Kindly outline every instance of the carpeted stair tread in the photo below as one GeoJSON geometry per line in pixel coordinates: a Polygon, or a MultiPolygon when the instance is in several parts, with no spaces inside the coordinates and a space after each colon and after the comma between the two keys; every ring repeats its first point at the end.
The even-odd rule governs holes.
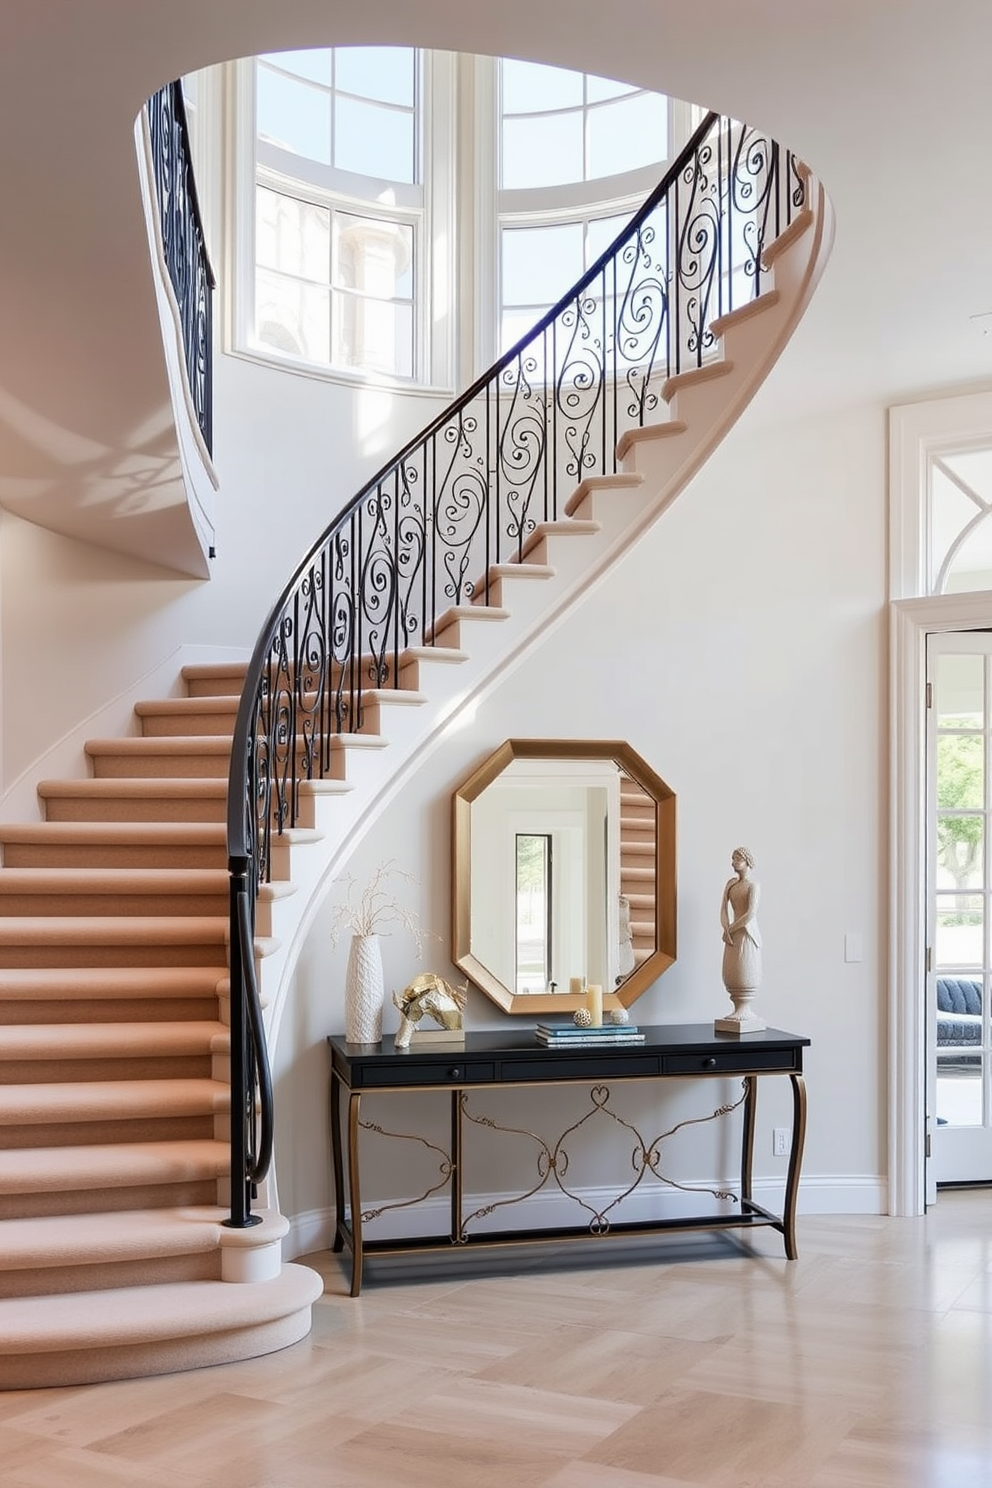
{"type": "Polygon", "coordinates": [[[20,1194],[175,1184],[218,1178],[229,1171],[230,1149],[228,1142],[207,1138],[167,1141],[0,1150],[0,1194],[20,1194]]]}
{"type": "Polygon", "coordinates": [[[44,1000],[143,1000],[165,998],[203,998],[215,995],[227,986],[227,970],[216,967],[160,967],[0,968],[0,1000],[19,1001],[44,1000]]]}
{"type": "Polygon", "coordinates": [[[103,1080],[18,1084],[0,1084],[0,1124],[26,1126],[50,1123],[137,1120],[226,1113],[230,1107],[230,1088],[227,1083],[206,1078],[166,1078],[160,1079],[103,1080]]]}
{"type": "Polygon", "coordinates": [[[81,868],[71,867],[40,867],[36,868],[0,868],[0,900],[4,894],[78,894],[109,893],[122,896],[160,893],[164,895],[185,894],[227,894],[229,890],[229,874],[225,868],[147,868],[143,869],[108,867],[81,868]]]}
{"type": "Polygon", "coordinates": [[[204,696],[179,696],[159,699],[141,700],[135,703],[134,712],[138,719],[157,716],[186,717],[192,718],[216,714],[230,715],[233,724],[240,702],[239,695],[217,693],[204,696]]]}
{"type": "Polygon", "coordinates": [[[157,777],[97,778],[46,780],[39,782],[37,789],[42,799],[54,799],[81,795],[93,798],[112,797],[125,793],[138,797],[168,795],[179,797],[227,797],[227,778],[204,777],[203,778],[157,777]]]}
{"type": "Polygon", "coordinates": [[[226,846],[226,827],[225,823],[195,822],[47,822],[0,824],[0,844],[61,843],[70,846],[81,844],[112,844],[124,841],[137,846],[152,845],[226,846]]]}
{"type": "Polygon", "coordinates": [[[256,1211],[263,1222],[243,1232],[229,1230],[224,1223],[230,1212],[218,1206],[188,1206],[173,1209],[125,1210],[104,1213],[60,1215],[0,1220],[0,1251],[6,1268],[21,1270],[97,1264],[123,1260],[190,1254],[216,1249],[224,1241],[237,1243],[246,1235],[252,1245],[275,1242],[288,1233],[289,1223],[275,1211],[256,1211]]]}
{"type": "Polygon", "coordinates": [[[84,749],[91,762],[94,776],[100,778],[153,778],[167,776],[226,778],[229,769],[232,741],[230,732],[196,734],[164,733],[88,740],[84,749]]]}
{"type": "Polygon", "coordinates": [[[88,739],[84,745],[85,753],[91,757],[106,753],[141,756],[152,755],[168,756],[179,753],[188,753],[204,755],[230,755],[232,739],[228,734],[209,735],[192,734],[188,735],[139,735],[88,739]]]}
{"type": "MultiPolygon", "coordinates": [[[[149,920],[187,910],[195,918],[227,917],[231,882],[227,868],[139,867],[38,867],[0,868],[0,916],[29,918],[44,914],[50,921],[63,917],[103,917],[111,906],[122,909],[134,900],[148,901],[142,912],[149,920]]],[[[266,904],[294,893],[294,885],[286,879],[260,885],[256,901],[266,904]]]]}
{"type": "Polygon", "coordinates": [[[88,1057],[125,1058],[228,1053],[230,1046],[230,1029],[218,1021],[163,1022],[0,1025],[0,1060],[12,1062],[45,1059],[55,1061],[88,1057]]]}
{"type": "Polygon", "coordinates": [[[6,1269],[24,1270],[103,1263],[112,1261],[195,1253],[217,1248],[223,1222],[228,1212],[221,1207],[190,1207],[173,1209],[120,1211],[78,1215],[61,1215],[0,1220],[0,1252],[6,1269]]]}
{"type": "Polygon", "coordinates": [[[146,1340],[184,1338],[254,1326],[278,1318],[313,1303],[323,1292],[322,1278],[308,1267],[286,1264],[278,1277],[265,1281],[241,1283],[202,1281],[119,1288],[109,1295],[106,1291],[70,1293],[48,1297],[17,1297],[0,1300],[0,1355],[56,1351],[86,1347],[96,1350],[146,1340]]]}
{"type": "Polygon", "coordinates": [[[221,821],[77,820],[0,825],[0,854],[4,868],[164,868],[226,868],[226,825],[221,821]]]}
{"type": "Polygon", "coordinates": [[[78,916],[0,916],[0,947],[18,945],[110,945],[119,946],[133,944],[224,944],[228,925],[222,916],[170,916],[166,915],[78,916]]]}

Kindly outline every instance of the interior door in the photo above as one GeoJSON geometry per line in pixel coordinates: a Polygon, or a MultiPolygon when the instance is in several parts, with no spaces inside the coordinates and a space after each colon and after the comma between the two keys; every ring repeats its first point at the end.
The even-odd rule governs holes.
{"type": "Polygon", "coordinates": [[[953,1182],[992,1182],[992,1047],[990,1043],[989,995],[992,966],[992,694],[992,632],[934,634],[928,637],[927,771],[928,775],[927,849],[928,891],[928,1105],[931,1139],[930,1186],[953,1182]]]}

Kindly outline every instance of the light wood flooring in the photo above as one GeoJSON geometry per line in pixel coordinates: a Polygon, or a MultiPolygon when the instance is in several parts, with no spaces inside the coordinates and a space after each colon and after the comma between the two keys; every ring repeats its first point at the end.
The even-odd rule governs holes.
{"type": "Polygon", "coordinates": [[[327,1278],[310,1337],[274,1356],[184,1374],[88,1387],[0,1393],[0,1479],[6,1488],[460,1488],[853,1488],[988,1488],[992,1483],[992,1191],[944,1192],[927,1218],[807,1217],[799,1221],[800,1260],[787,1264],[774,1231],[754,1231],[749,1255],[722,1236],[667,1240],[663,1264],[641,1252],[625,1264],[603,1265],[601,1253],[532,1251],[477,1267],[475,1255],[417,1275],[393,1262],[369,1263],[364,1294],[352,1301],[338,1259],[325,1252],[306,1259],[327,1278]]]}

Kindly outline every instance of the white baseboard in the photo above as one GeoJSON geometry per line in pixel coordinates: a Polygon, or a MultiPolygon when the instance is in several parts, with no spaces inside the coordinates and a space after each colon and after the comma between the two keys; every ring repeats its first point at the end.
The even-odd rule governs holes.
{"type": "MultiPolygon", "coordinates": [[[[583,1209],[559,1191],[548,1191],[511,1204],[512,1194],[468,1195],[463,1207],[466,1216],[484,1210],[493,1211],[470,1222],[471,1233],[490,1233],[506,1229],[540,1228],[583,1224],[615,1201],[616,1191],[605,1187],[576,1190],[587,1209],[583,1209]]],[[[800,1215],[886,1214],[887,1186],[883,1176],[845,1175],[803,1178],[796,1207],[800,1215]]],[[[637,1191],[607,1213],[609,1220],[631,1222],[736,1212],[738,1204],[714,1198],[705,1191],[722,1187],[720,1179],[696,1184],[693,1192],[657,1187],[637,1191]]],[[[365,1226],[366,1240],[401,1240],[424,1234],[447,1235],[450,1218],[450,1202],[441,1195],[416,1206],[387,1210],[365,1226]]],[[[293,1217],[282,1249],[287,1260],[330,1247],[335,1223],[332,1209],[309,1211],[293,1217]]],[[[753,1184],[754,1200],[777,1215],[781,1212],[785,1179],[760,1179],[753,1184]]],[[[366,1207],[370,1212],[388,1201],[368,1200],[366,1207]]],[[[726,1187],[733,1189],[733,1182],[724,1181],[726,1187]]]]}

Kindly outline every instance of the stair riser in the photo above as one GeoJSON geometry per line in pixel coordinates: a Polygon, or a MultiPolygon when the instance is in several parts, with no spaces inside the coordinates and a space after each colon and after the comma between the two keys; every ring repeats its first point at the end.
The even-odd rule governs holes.
{"type": "Polygon", "coordinates": [[[55,916],[127,916],[216,917],[225,921],[229,911],[229,896],[227,892],[212,894],[189,894],[162,892],[147,894],[117,892],[97,893],[32,893],[4,892],[0,880],[0,919],[16,916],[44,917],[55,916]]]}
{"type": "Polygon", "coordinates": [[[183,668],[182,676],[187,697],[240,697],[243,690],[247,669],[247,663],[233,663],[229,666],[214,665],[204,668],[196,665],[183,668]]]}
{"type": "Polygon", "coordinates": [[[116,1262],[85,1264],[70,1266],[30,1268],[0,1272],[0,1297],[41,1296],[87,1291],[100,1291],[120,1287],[221,1279],[221,1257],[218,1249],[189,1255],[152,1257],[116,1262]]]}
{"type": "Polygon", "coordinates": [[[123,789],[119,796],[108,798],[85,795],[47,798],[46,818],[51,822],[163,822],[226,823],[226,798],[221,796],[215,798],[177,797],[170,796],[156,797],[130,796],[123,789]]]}
{"type": "Polygon", "coordinates": [[[65,1386],[159,1375],[218,1365],[273,1353],[305,1338],[311,1327],[310,1303],[304,1309],[271,1322],[215,1332],[196,1337],[162,1340],[113,1348],[62,1350],[33,1354],[0,1354],[0,1389],[13,1390],[65,1386]]]}
{"type": "Polygon", "coordinates": [[[43,945],[16,944],[3,946],[1,953],[4,966],[16,970],[38,967],[62,969],[109,967],[227,967],[225,945],[216,943],[171,945],[142,944],[128,945],[43,945]]]}
{"type": "Polygon", "coordinates": [[[7,868],[92,868],[222,870],[226,868],[227,858],[224,846],[136,845],[106,843],[69,846],[56,843],[50,845],[40,844],[7,844],[3,849],[3,866],[7,868]]]}
{"type": "Polygon", "coordinates": [[[121,755],[100,754],[92,757],[92,771],[94,778],[106,779],[129,778],[227,778],[230,767],[230,754],[176,752],[167,753],[157,752],[153,754],[126,753],[121,755]]]}
{"type": "Polygon", "coordinates": [[[177,998],[166,1000],[159,997],[151,997],[146,1000],[130,1001],[83,999],[72,1001],[54,998],[26,1000],[0,999],[0,1024],[22,1026],[41,1024],[54,1026],[65,1023],[118,1023],[122,1017],[122,1008],[126,1009],[126,1017],[129,1022],[191,1022],[214,1019],[219,1013],[216,999],[177,998]]]}
{"type": "MultiPolygon", "coordinates": [[[[108,797],[89,795],[51,797],[47,799],[46,818],[51,823],[181,823],[193,825],[217,824],[226,825],[226,794],[210,798],[165,796],[161,797],[130,794],[122,781],[121,794],[108,797]]],[[[335,745],[331,753],[330,765],[323,778],[343,781],[354,773],[355,765],[348,760],[349,745],[335,745]]],[[[298,775],[301,782],[308,778],[302,766],[298,775]]],[[[313,823],[302,820],[297,825],[308,826],[313,823]]]]}
{"type": "Polygon", "coordinates": [[[52,1057],[47,1060],[0,1058],[0,1086],[112,1080],[211,1079],[213,1074],[211,1054],[194,1055],[131,1057],[96,1056],[89,1058],[60,1058],[57,1033],[52,1033],[52,1057]]]}
{"type": "Polygon", "coordinates": [[[147,1209],[215,1205],[218,1201],[218,1181],[208,1178],[200,1180],[189,1180],[174,1184],[122,1186],[84,1190],[66,1190],[25,1193],[17,1192],[0,1194],[0,1218],[17,1218],[64,1214],[90,1214],[143,1208],[147,1209]]]}
{"type": "Polygon", "coordinates": [[[220,708],[216,711],[200,712],[193,709],[158,713],[143,711],[140,718],[142,736],[146,738],[190,737],[195,736],[232,736],[236,717],[236,708],[220,708]]]}
{"type": "Polygon", "coordinates": [[[40,1122],[29,1125],[3,1124],[0,1128],[0,1152],[42,1148],[87,1146],[91,1144],[113,1144],[144,1141],[173,1141],[211,1139],[215,1136],[215,1118],[209,1115],[185,1116],[171,1117],[127,1118],[119,1120],[57,1122],[40,1122]]]}

